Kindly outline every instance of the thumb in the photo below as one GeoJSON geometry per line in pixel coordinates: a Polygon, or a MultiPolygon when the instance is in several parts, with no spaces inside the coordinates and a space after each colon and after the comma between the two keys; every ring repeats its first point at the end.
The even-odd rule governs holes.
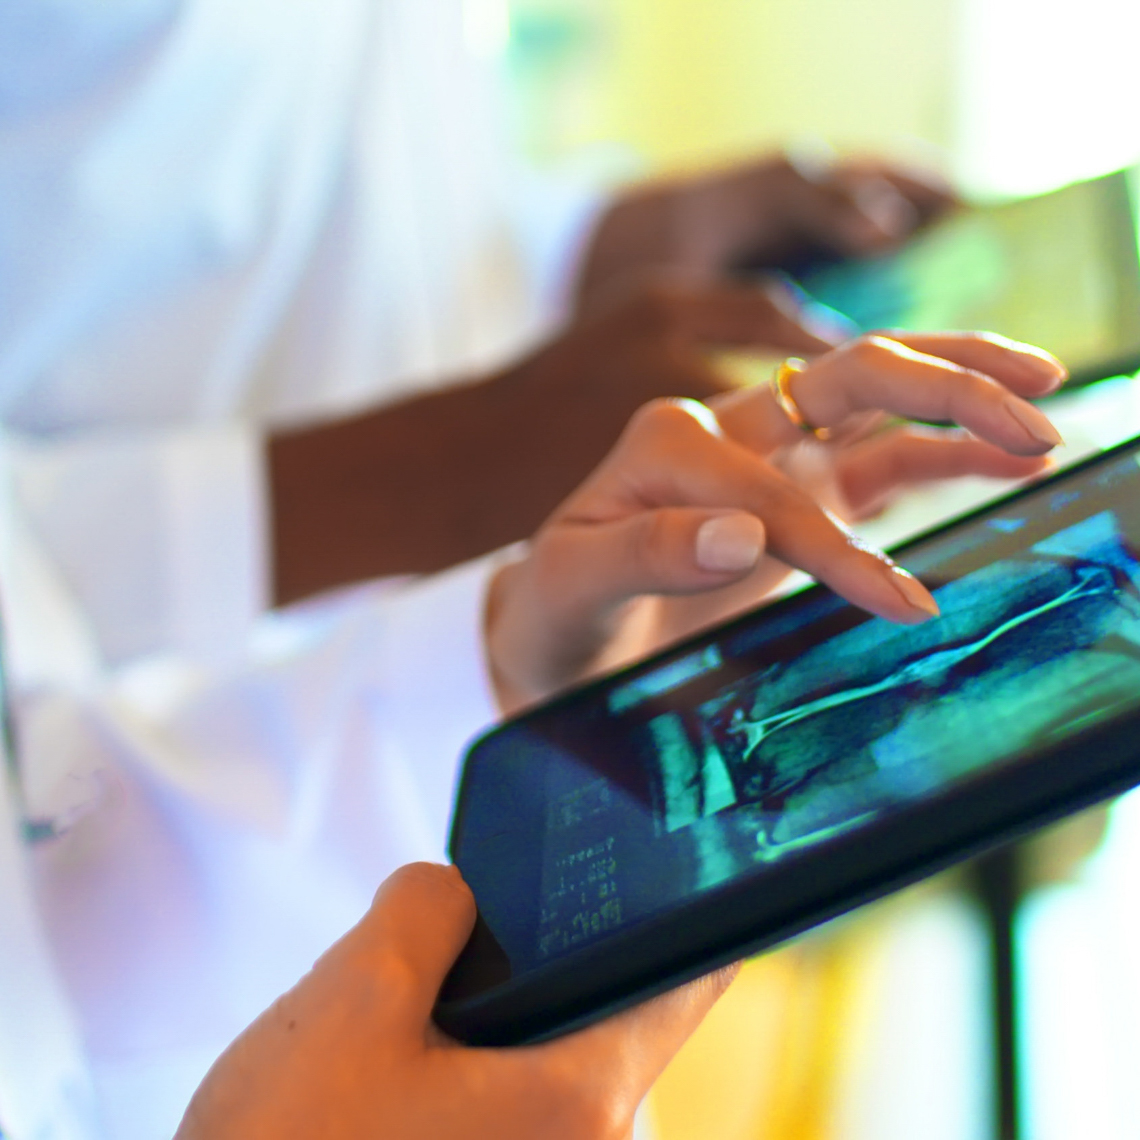
{"type": "Polygon", "coordinates": [[[382,978],[387,991],[385,1003],[395,1021],[418,1034],[428,1020],[443,981],[469,937],[474,924],[477,906],[457,867],[415,862],[398,869],[379,887],[369,912],[350,936],[354,955],[364,956],[373,974],[382,978]]]}
{"type": "Polygon", "coordinates": [[[511,604],[495,607],[487,629],[491,659],[498,680],[518,693],[516,704],[564,686],[592,664],[608,645],[621,624],[627,601],[646,595],[686,595],[717,589],[740,581],[758,565],[765,548],[765,525],[747,511],[685,507],[670,507],[644,511],[610,522],[563,522],[546,530],[532,549],[526,581],[512,589],[511,604]]]}
{"type": "Polygon", "coordinates": [[[549,535],[556,549],[550,552],[567,579],[560,599],[577,611],[572,620],[588,620],[591,613],[604,613],[634,597],[649,594],[687,594],[713,589],[735,582],[756,567],[765,547],[765,529],[761,519],[745,511],[676,507],[643,511],[613,522],[563,525],[549,535]]]}

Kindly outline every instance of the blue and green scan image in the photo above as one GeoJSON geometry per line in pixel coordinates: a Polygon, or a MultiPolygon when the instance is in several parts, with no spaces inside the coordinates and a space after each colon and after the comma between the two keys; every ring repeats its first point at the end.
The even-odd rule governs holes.
{"type": "Polygon", "coordinates": [[[1054,739],[1134,703],[1140,690],[1140,561],[1129,547],[1112,511],[1104,511],[1036,543],[1022,555],[986,566],[935,591],[943,616],[914,628],[872,619],[799,655],[754,672],[691,710],[667,711],[649,720],[657,834],[691,841],[698,889],[707,889],[747,870],[846,831],[895,805],[911,801],[1034,744],[1054,739]]]}

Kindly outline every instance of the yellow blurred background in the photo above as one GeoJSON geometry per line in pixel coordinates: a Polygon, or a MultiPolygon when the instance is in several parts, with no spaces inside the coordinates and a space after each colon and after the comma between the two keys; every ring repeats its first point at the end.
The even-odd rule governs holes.
{"type": "Polygon", "coordinates": [[[512,77],[525,104],[522,142],[530,156],[549,162],[615,143],[628,148],[653,170],[685,168],[772,148],[804,135],[824,137],[846,148],[910,145],[919,140],[945,148],[952,133],[948,73],[954,0],[881,0],[873,5],[816,0],[516,0],[511,13],[514,32],[512,77]]]}
{"type": "Polygon", "coordinates": [[[1135,115],[1134,61],[1140,38],[1140,4],[1130,0],[939,0],[466,0],[472,34],[488,51],[503,50],[516,143],[521,152],[540,165],[571,165],[612,179],[640,172],[685,169],[803,140],[825,140],[843,152],[872,150],[935,164],[974,190],[986,193],[1028,192],[1111,169],[1140,156],[1140,116],[1135,115]]]}

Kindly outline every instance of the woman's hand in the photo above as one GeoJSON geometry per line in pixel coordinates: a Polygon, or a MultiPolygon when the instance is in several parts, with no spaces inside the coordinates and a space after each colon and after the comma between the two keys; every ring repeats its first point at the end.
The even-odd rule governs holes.
{"type": "Polygon", "coordinates": [[[400,869],[382,886],[368,915],[317,962],[313,970],[241,1035],[212,1068],[193,1099],[175,1140],[533,1140],[623,1140],[631,1134],[634,1112],[654,1081],[730,982],[733,971],[721,971],[577,1033],[541,1045],[500,1050],[463,1048],[436,1029],[430,1016],[443,979],[470,934],[476,913],[473,898],[456,869],[420,863],[400,869]]]}
{"type": "Polygon", "coordinates": [[[733,393],[702,404],[684,400],[658,400],[640,409],[609,456],[538,532],[524,558],[501,569],[491,587],[487,615],[488,654],[499,697],[506,712],[543,697],[594,672],[612,667],[765,597],[793,567],[804,570],[856,604],[891,621],[919,622],[938,612],[932,597],[918,581],[851,533],[841,520],[874,512],[903,486],[963,473],[1027,479],[1048,467],[1043,455],[1061,440],[1047,418],[1026,400],[1052,391],[1064,380],[1064,368],[1049,354],[990,335],[948,333],[863,337],[823,355],[794,377],[790,393],[809,424],[832,431],[833,442],[821,443],[792,424],[768,387],[733,393]],[[884,415],[956,422],[966,431],[884,425],[884,415]]]}

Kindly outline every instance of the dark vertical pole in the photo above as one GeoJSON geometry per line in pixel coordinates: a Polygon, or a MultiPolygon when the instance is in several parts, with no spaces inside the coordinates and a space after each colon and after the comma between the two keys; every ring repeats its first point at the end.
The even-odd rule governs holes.
{"type": "Polygon", "coordinates": [[[1020,1140],[1020,1090],[1016,956],[1014,942],[1014,921],[1020,897],[1018,847],[1009,845],[979,858],[973,865],[973,885],[985,918],[990,944],[991,1014],[993,1030],[993,1074],[996,1140],[1020,1140]]]}

